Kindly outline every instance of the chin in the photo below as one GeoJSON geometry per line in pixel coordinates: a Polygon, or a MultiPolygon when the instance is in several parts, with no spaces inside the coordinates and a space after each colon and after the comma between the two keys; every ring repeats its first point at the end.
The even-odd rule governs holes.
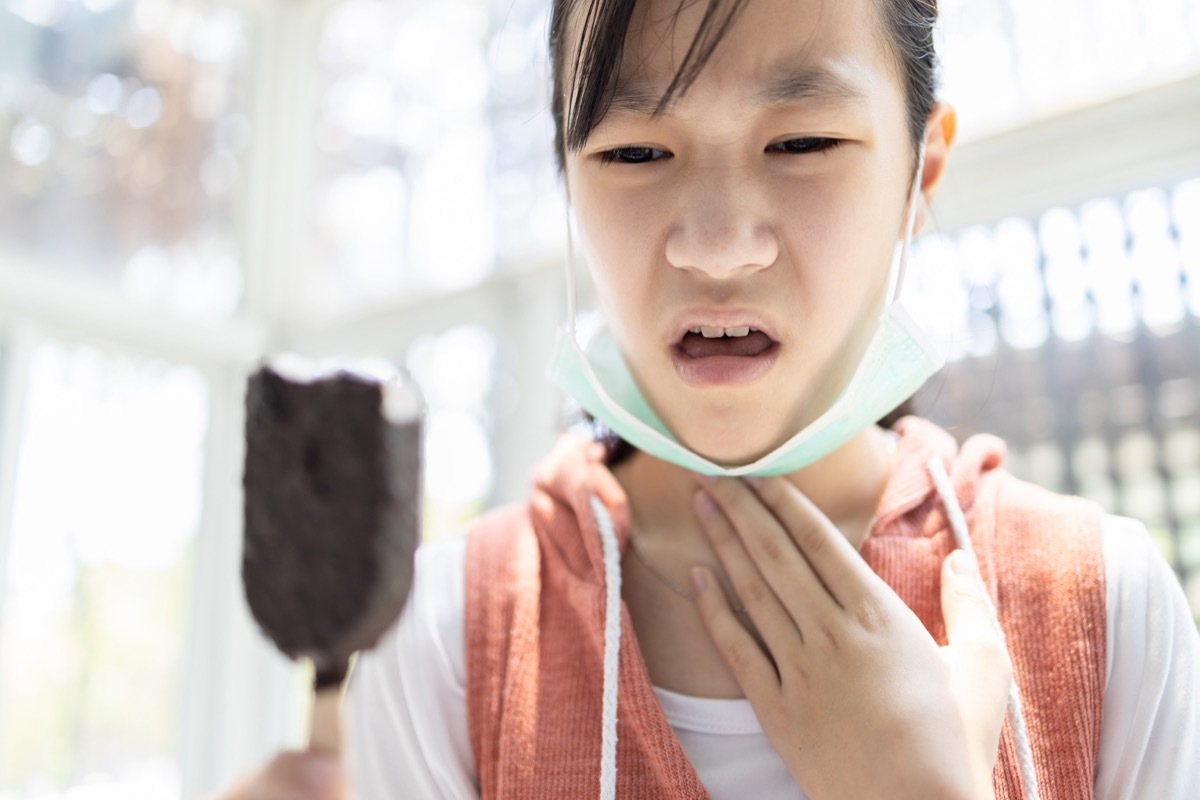
{"type": "Polygon", "coordinates": [[[790,437],[777,431],[781,426],[766,426],[763,413],[749,415],[739,414],[724,418],[718,417],[670,427],[685,446],[718,465],[730,467],[751,463],[770,452],[790,437]]]}

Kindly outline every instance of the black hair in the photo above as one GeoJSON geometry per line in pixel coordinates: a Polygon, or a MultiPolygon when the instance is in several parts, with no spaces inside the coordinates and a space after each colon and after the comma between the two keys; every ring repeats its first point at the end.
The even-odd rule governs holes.
{"type": "MultiPolygon", "coordinates": [[[[579,150],[606,113],[614,91],[629,25],[638,0],[554,0],[549,29],[549,52],[552,75],[552,114],[555,132],[555,149],[560,169],[565,169],[566,152],[579,150]],[[567,28],[577,12],[582,15],[579,26],[580,42],[568,71],[566,61],[572,51],[568,41],[567,28]]],[[[914,152],[924,136],[925,124],[937,96],[937,62],[932,31],[938,17],[937,0],[875,0],[886,44],[897,60],[906,97],[908,131],[914,152]]],[[[749,0],[708,0],[701,23],[677,71],[658,104],[659,111],[690,87],[749,0]]],[[[676,15],[689,3],[700,0],[680,0],[676,15]]]]}

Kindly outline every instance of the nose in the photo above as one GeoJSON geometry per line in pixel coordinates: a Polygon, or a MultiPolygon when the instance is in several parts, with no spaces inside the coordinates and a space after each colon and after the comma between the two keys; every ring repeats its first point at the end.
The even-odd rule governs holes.
{"type": "Polygon", "coordinates": [[[676,217],[668,231],[665,256],[671,266],[703,273],[713,278],[724,279],[766,268],[775,262],[779,254],[779,242],[769,214],[767,199],[745,175],[733,170],[711,170],[680,187],[676,217]]]}

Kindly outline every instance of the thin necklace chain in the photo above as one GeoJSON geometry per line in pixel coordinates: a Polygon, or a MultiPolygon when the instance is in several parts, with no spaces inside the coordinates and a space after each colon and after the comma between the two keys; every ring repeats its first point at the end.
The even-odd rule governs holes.
{"type": "MultiPolygon", "coordinates": [[[[630,536],[628,540],[630,549],[637,560],[651,575],[672,592],[690,601],[694,600],[695,596],[693,592],[684,589],[661,573],[646,560],[637,545],[635,537],[630,536]]],[[[743,616],[747,614],[746,607],[740,603],[733,605],[732,611],[743,616]]]]}

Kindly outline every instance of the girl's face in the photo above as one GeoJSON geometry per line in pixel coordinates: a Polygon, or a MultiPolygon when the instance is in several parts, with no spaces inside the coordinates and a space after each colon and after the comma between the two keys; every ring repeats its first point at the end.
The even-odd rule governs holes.
{"type": "Polygon", "coordinates": [[[706,4],[664,0],[642,0],[633,13],[613,105],[580,152],[567,153],[567,185],[592,276],[611,331],[646,399],[676,436],[697,452],[720,463],[746,463],[768,452],[824,411],[845,384],[869,341],[883,305],[892,250],[901,235],[914,166],[898,66],[886,45],[873,0],[751,0],[689,89],[656,117],[652,114],[692,40],[706,4]]]}

